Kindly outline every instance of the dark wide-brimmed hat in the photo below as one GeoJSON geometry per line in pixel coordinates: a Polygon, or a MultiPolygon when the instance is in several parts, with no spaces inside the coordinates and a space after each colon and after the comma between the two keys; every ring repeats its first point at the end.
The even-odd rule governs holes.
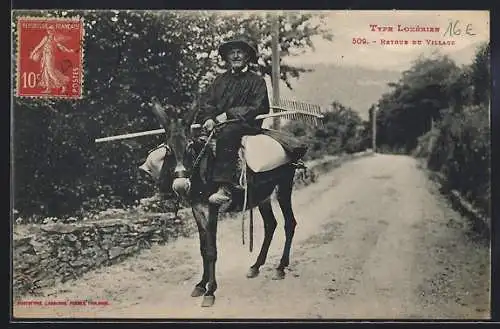
{"type": "Polygon", "coordinates": [[[227,54],[231,49],[236,48],[240,48],[244,50],[248,53],[250,62],[257,63],[258,55],[257,46],[255,42],[244,36],[237,36],[232,38],[220,45],[218,49],[219,53],[223,59],[226,59],[227,54]]]}

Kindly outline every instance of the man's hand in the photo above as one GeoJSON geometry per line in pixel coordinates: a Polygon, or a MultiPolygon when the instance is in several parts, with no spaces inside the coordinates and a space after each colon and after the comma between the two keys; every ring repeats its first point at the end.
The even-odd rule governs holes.
{"type": "Polygon", "coordinates": [[[214,120],[213,119],[209,119],[203,124],[203,128],[209,131],[212,131],[214,128],[216,124],[214,120]]]}
{"type": "Polygon", "coordinates": [[[216,117],[217,122],[223,122],[227,121],[227,115],[225,112],[221,114],[216,117]]]}

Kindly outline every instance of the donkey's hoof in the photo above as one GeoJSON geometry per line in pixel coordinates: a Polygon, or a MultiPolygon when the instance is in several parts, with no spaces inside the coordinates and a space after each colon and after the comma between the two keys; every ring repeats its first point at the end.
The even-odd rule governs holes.
{"type": "Polygon", "coordinates": [[[274,274],[272,278],[272,280],[283,280],[285,277],[285,273],[284,269],[276,269],[274,274]]]}
{"type": "Polygon", "coordinates": [[[198,297],[203,296],[206,292],[206,288],[198,286],[197,287],[196,285],[191,294],[191,297],[198,297]]]}
{"type": "Polygon", "coordinates": [[[202,302],[201,307],[210,307],[214,305],[215,300],[215,296],[211,295],[209,296],[205,295],[202,302]]]}
{"type": "Polygon", "coordinates": [[[254,278],[258,276],[259,274],[259,270],[258,268],[250,267],[250,268],[246,275],[248,279],[249,278],[254,278]]]}

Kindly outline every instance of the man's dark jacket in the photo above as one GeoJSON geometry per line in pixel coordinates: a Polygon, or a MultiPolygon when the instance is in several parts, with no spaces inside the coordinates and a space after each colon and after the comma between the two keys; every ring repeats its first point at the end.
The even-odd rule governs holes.
{"type": "Polygon", "coordinates": [[[210,87],[205,96],[201,99],[200,103],[191,115],[190,122],[195,122],[203,124],[206,120],[211,119],[215,120],[217,116],[225,112],[228,120],[235,119],[241,119],[244,130],[251,134],[266,134],[278,141],[292,158],[296,160],[302,157],[307,150],[307,146],[292,136],[279,131],[261,128],[262,120],[255,120],[256,115],[269,113],[270,108],[266,84],[264,78],[257,74],[249,70],[243,72],[233,73],[230,70],[218,76],[210,87]]]}

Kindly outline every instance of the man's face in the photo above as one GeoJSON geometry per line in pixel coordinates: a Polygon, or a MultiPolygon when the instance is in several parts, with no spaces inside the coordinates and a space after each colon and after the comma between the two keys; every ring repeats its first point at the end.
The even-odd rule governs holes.
{"type": "Polygon", "coordinates": [[[232,69],[239,70],[243,69],[246,66],[248,62],[248,54],[243,49],[239,48],[233,48],[229,50],[227,55],[228,61],[232,69]]]}

